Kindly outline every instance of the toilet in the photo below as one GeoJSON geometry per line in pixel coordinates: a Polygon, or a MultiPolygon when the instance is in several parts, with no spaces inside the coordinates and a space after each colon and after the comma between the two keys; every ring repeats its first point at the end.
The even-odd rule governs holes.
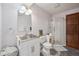
{"type": "Polygon", "coordinates": [[[0,53],[0,56],[17,56],[18,54],[18,49],[15,47],[7,47],[3,49],[2,49],[0,53]]]}

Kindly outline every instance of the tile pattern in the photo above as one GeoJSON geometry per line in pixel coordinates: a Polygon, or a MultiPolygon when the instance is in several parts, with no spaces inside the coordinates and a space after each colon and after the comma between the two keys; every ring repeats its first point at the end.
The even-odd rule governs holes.
{"type": "MultiPolygon", "coordinates": [[[[79,50],[77,50],[73,48],[64,47],[69,50],[67,51],[62,51],[60,54],[60,56],[79,56],[79,50]]],[[[50,52],[52,56],[56,56],[54,55],[58,52],[56,50],[52,49],[51,48],[50,52]]],[[[42,52],[41,54],[40,52],[40,56],[43,56],[42,52]]]]}
{"type": "Polygon", "coordinates": [[[68,49],[68,51],[65,51],[61,52],[60,56],[79,56],[79,50],[77,50],[73,48],[70,48],[64,47],[68,49]]]}

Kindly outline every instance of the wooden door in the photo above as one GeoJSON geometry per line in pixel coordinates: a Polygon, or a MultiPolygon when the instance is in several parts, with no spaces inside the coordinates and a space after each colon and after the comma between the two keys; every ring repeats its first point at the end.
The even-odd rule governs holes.
{"type": "Polygon", "coordinates": [[[79,13],[74,13],[76,14],[71,14],[66,16],[66,40],[67,38],[66,43],[67,47],[71,47],[74,48],[79,49],[79,13]]]}

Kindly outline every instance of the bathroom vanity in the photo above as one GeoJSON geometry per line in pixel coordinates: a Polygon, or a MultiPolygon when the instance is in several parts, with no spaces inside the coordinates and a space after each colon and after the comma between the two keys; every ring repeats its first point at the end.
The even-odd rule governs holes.
{"type": "Polygon", "coordinates": [[[17,36],[17,46],[19,50],[19,55],[22,56],[40,56],[40,40],[38,39],[41,39],[32,35],[28,35],[24,37],[17,36]]]}

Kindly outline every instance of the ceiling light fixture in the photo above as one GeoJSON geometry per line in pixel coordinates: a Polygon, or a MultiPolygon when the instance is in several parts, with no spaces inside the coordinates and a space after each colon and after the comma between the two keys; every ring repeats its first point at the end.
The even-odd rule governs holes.
{"type": "Polygon", "coordinates": [[[26,7],[22,5],[17,7],[18,12],[22,14],[29,15],[33,12],[32,11],[30,8],[26,8],[26,7]]]}

